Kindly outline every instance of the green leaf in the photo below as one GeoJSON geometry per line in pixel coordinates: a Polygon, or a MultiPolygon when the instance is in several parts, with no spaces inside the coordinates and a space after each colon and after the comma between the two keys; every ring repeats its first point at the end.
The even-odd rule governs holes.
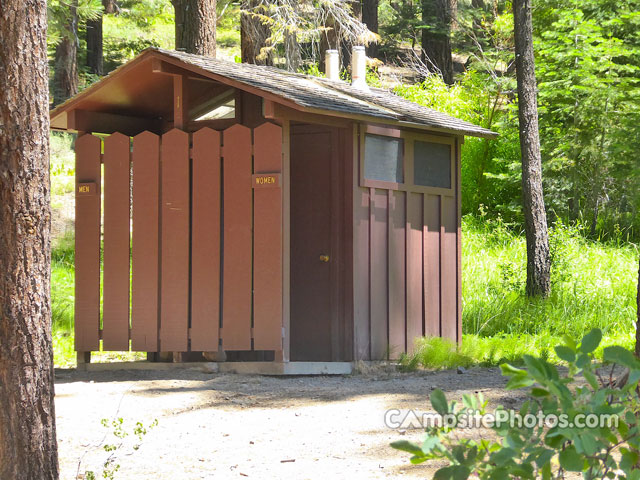
{"type": "Polygon", "coordinates": [[[453,471],[452,473],[453,468],[451,466],[447,466],[442,468],[435,472],[434,477],[433,475],[433,480],[448,480],[452,479],[453,471]]]}
{"type": "Polygon", "coordinates": [[[559,457],[560,464],[566,471],[582,472],[584,467],[584,459],[577,452],[574,446],[570,445],[560,452],[559,457]]]}
{"type": "Polygon", "coordinates": [[[601,330],[596,328],[596,329],[591,330],[588,334],[583,337],[580,347],[580,351],[586,354],[594,352],[599,345],[602,339],[602,334],[601,330]]]}
{"type": "Polygon", "coordinates": [[[536,460],[536,465],[539,467],[549,463],[553,457],[555,453],[553,450],[545,449],[544,450],[541,454],[540,454],[536,460]]]}
{"type": "Polygon", "coordinates": [[[638,453],[632,451],[628,451],[623,454],[619,465],[622,470],[626,472],[631,470],[638,462],[638,453]]]}
{"type": "Polygon", "coordinates": [[[549,391],[543,388],[537,387],[533,387],[531,390],[531,395],[535,397],[545,397],[549,395],[549,391]]]}
{"type": "Polygon", "coordinates": [[[525,373],[523,374],[519,374],[512,377],[508,382],[505,388],[508,389],[517,389],[529,387],[535,383],[534,379],[529,376],[525,373]]]}
{"type": "Polygon", "coordinates": [[[603,351],[603,359],[607,362],[614,363],[625,366],[631,368],[638,368],[638,362],[632,352],[623,347],[619,346],[612,346],[606,347],[603,351]]]}
{"type": "Polygon", "coordinates": [[[431,393],[430,398],[431,403],[436,412],[443,416],[449,413],[449,409],[447,401],[445,395],[442,390],[436,389],[431,393]]]}
{"type": "Polygon", "coordinates": [[[594,436],[589,432],[591,431],[587,431],[582,433],[581,437],[582,443],[582,447],[585,454],[589,456],[594,455],[597,449],[597,442],[594,436]]]}
{"type": "Polygon", "coordinates": [[[570,363],[574,362],[576,357],[574,350],[566,346],[559,345],[554,348],[557,355],[560,359],[570,363]]]}
{"type": "Polygon", "coordinates": [[[492,453],[490,457],[490,461],[498,466],[502,466],[511,460],[516,456],[516,452],[514,449],[506,447],[507,448],[502,448],[496,452],[492,453]]]}
{"type": "Polygon", "coordinates": [[[584,372],[583,370],[583,375],[589,384],[594,390],[598,390],[600,387],[599,383],[595,375],[591,372],[587,370],[585,370],[584,372]]]}
{"type": "Polygon", "coordinates": [[[519,369],[510,365],[506,363],[504,363],[500,365],[500,366],[503,376],[507,376],[518,375],[526,373],[526,371],[522,369],[519,369]]]}
{"type": "Polygon", "coordinates": [[[452,467],[452,473],[451,478],[454,480],[466,480],[470,476],[471,472],[469,468],[467,466],[463,465],[456,465],[452,467]]]}
{"type": "Polygon", "coordinates": [[[405,440],[400,440],[402,441],[397,441],[390,444],[392,448],[410,453],[414,455],[419,456],[423,455],[423,451],[419,446],[415,444],[405,440]]]}
{"type": "Polygon", "coordinates": [[[438,437],[436,436],[430,436],[428,435],[425,439],[422,445],[421,450],[425,455],[431,453],[434,448],[440,445],[440,441],[438,437]]]}

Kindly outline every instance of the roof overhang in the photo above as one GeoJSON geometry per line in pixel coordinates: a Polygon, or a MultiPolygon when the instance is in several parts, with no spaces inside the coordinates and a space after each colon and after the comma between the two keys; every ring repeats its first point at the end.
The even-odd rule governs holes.
{"type": "Polygon", "coordinates": [[[270,102],[301,112],[357,122],[383,123],[400,127],[459,135],[470,135],[494,139],[496,133],[463,132],[416,123],[387,119],[383,120],[373,116],[352,114],[336,111],[305,107],[291,100],[242,82],[217,74],[154,49],[147,49],[139,55],[75,96],[50,111],[51,129],[76,132],[81,131],[100,133],[112,133],[116,130],[132,136],[145,130],[161,133],[173,116],[174,102],[174,87],[173,76],[180,75],[188,82],[191,104],[198,104],[232,87],[259,96],[270,102]]]}

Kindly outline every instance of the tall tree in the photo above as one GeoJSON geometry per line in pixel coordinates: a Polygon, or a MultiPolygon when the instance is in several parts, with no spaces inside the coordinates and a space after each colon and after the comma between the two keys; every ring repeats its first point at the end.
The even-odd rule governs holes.
{"type": "Polygon", "coordinates": [[[54,407],[53,363],[51,329],[50,276],[49,118],[47,47],[47,13],[45,0],[3,0],[0,16],[0,156],[0,478],[15,480],[53,480],[58,478],[58,467],[54,407]]]}
{"type": "Polygon", "coordinates": [[[262,65],[272,65],[272,57],[271,52],[266,50],[267,44],[267,40],[271,34],[271,30],[268,25],[259,17],[253,14],[259,3],[258,0],[245,0],[242,2],[241,23],[241,55],[242,63],[246,63],[262,65]]]}
{"type": "Polygon", "coordinates": [[[62,37],[56,47],[54,65],[53,93],[54,105],[56,105],[75,95],[78,91],[78,72],[77,59],[78,37],[78,0],[71,0],[68,4],[62,6],[63,11],[62,15],[64,19],[62,29],[62,37]]]}
{"type": "MultiPolygon", "coordinates": [[[[351,64],[351,54],[353,43],[347,38],[342,38],[340,43],[342,68],[347,69],[351,64]]],[[[363,24],[362,20],[363,6],[360,0],[354,0],[349,3],[351,12],[351,17],[360,24],[363,24]]],[[[333,28],[339,31],[339,26],[335,24],[335,19],[331,19],[333,24],[333,28]]]]}
{"type": "MultiPolygon", "coordinates": [[[[87,57],[87,65],[91,73],[98,75],[104,75],[103,38],[103,13],[101,12],[98,18],[87,21],[86,27],[87,57]]],[[[112,14],[118,11],[117,0],[102,0],[102,4],[104,9],[104,14],[112,14]]]]}
{"type": "Polygon", "coordinates": [[[175,45],[177,50],[182,50],[190,53],[212,57],[216,57],[216,0],[171,0],[175,10],[175,45]]]}
{"type": "Polygon", "coordinates": [[[422,61],[432,72],[441,74],[445,82],[450,85],[454,83],[453,71],[453,64],[451,48],[451,32],[457,6],[457,0],[422,0],[422,33],[421,37],[422,61]]]}
{"type": "MultiPolygon", "coordinates": [[[[378,14],[379,4],[379,0],[362,0],[362,23],[364,23],[370,31],[377,34],[379,29],[379,19],[378,14]]],[[[370,57],[376,57],[378,54],[378,45],[375,43],[370,43],[367,48],[367,55],[370,57]]]]}
{"type": "Polygon", "coordinates": [[[533,48],[531,0],[513,0],[515,49],[519,118],[519,132],[522,162],[522,190],[524,209],[527,250],[527,282],[526,291],[529,296],[547,296],[550,292],[550,253],[546,213],[543,194],[542,171],[537,102],[537,89],[533,48]]]}

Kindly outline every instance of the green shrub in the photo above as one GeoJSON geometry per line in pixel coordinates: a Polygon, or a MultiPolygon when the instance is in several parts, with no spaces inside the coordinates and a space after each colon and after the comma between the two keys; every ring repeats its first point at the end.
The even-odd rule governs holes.
{"type": "Polygon", "coordinates": [[[503,375],[510,377],[506,389],[528,389],[526,400],[517,413],[500,407],[494,412],[492,429],[498,440],[460,439],[456,430],[469,420],[469,413],[487,416],[487,403],[481,396],[463,395],[462,405],[447,401],[442,390],[434,390],[430,398],[432,406],[442,420],[439,425],[429,425],[423,445],[402,441],[392,443],[393,448],[411,453],[411,463],[417,464],[430,460],[444,460],[449,464],[439,469],[434,476],[436,480],[469,478],[473,474],[483,479],[523,478],[563,479],[568,472],[581,472],[584,479],[640,479],[640,425],[639,421],[640,401],[636,390],[640,379],[640,361],[628,350],[620,346],[611,346],[603,349],[604,364],[619,364],[628,370],[628,382],[618,387],[608,373],[603,377],[594,356],[602,338],[602,331],[594,329],[578,344],[568,336],[563,344],[555,347],[555,354],[569,366],[565,371],[560,371],[545,359],[528,355],[522,356],[527,369],[519,369],[507,364],[502,365],[503,375]]]}

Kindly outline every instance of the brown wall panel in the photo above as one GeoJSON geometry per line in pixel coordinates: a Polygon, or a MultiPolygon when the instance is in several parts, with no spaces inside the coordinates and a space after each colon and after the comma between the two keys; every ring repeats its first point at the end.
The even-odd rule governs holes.
{"type": "Polygon", "coordinates": [[[163,135],[161,151],[162,164],[161,173],[161,191],[162,205],[161,216],[161,305],[160,350],[165,351],[183,352],[188,350],[189,279],[189,187],[189,134],[180,130],[174,129],[163,135]]]}
{"type": "Polygon", "coordinates": [[[424,197],[424,287],[425,331],[425,336],[441,336],[440,321],[440,209],[441,196],[437,195],[425,194],[424,197]]]}
{"type": "Polygon", "coordinates": [[[406,239],[406,193],[389,190],[389,197],[389,306],[389,344],[390,358],[397,359],[406,348],[406,306],[405,273],[406,263],[405,259],[406,239]]]}
{"type": "Polygon", "coordinates": [[[423,336],[423,195],[418,193],[407,193],[407,273],[407,352],[413,352],[415,338],[423,336]]]}
{"type": "Polygon", "coordinates": [[[220,133],[208,128],[204,128],[193,134],[192,185],[192,207],[191,316],[191,351],[214,351],[218,350],[220,314],[220,236],[221,192],[220,133]]]}
{"type": "Polygon", "coordinates": [[[461,136],[456,139],[456,150],[455,157],[456,165],[455,169],[456,185],[456,192],[455,196],[456,200],[457,218],[457,299],[457,341],[462,342],[462,263],[461,259],[462,249],[461,220],[461,147],[465,137],[461,136]]]}
{"type": "Polygon", "coordinates": [[[158,349],[159,303],[159,220],[160,202],[159,197],[160,151],[159,136],[149,132],[144,132],[134,137],[132,158],[133,168],[133,216],[132,239],[132,289],[131,340],[132,350],[154,352],[158,349]]]}
{"type": "MultiPolygon", "coordinates": [[[[259,350],[282,350],[282,189],[279,185],[277,188],[254,188],[254,263],[253,267],[254,297],[254,349],[259,350]]],[[[269,123],[265,123],[254,130],[254,173],[280,173],[282,169],[282,127],[269,123]]]]}
{"type": "Polygon", "coordinates": [[[223,299],[222,341],[224,350],[251,350],[252,280],[252,181],[251,130],[241,125],[236,125],[223,132],[224,151],[223,178],[224,204],[223,299]]]}
{"type": "Polygon", "coordinates": [[[353,275],[354,281],[354,338],[355,360],[370,360],[370,324],[369,247],[370,197],[368,189],[356,187],[354,191],[354,271],[353,275]]]}
{"type": "Polygon", "coordinates": [[[99,349],[100,303],[100,236],[101,214],[101,140],[93,135],[83,135],[78,137],[75,148],[76,152],[75,261],[75,349],[79,352],[89,352],[99,349]],[[81,192],[80,187],[88,192],[81,192]]]}
{"type": "Polygon", "coordinates": [[[104,142],[104,202],[103,305],[103,350],[129,351],[129,306],[130,252],[130,139],[122,134],[116,133],[106,138],[104,142]]]}
{"type": "Polygon", "coordinates": [[[388,350],[388,266],[388,195],[386,190],[370,189],[371,200],[370,225],[371,251],[370,255],[371,273],[370,285],[371,323],[371,360],[381,360],[387,358],[388,350]]]}
{"type": "Polygon", "coordinates": [[[442,196],[441,257],[441,328],[442,336],[450,339],[456,342],[457,336],[457,246],[456,240],[457,234],[457,207],[454,197],[442,196]]]}

